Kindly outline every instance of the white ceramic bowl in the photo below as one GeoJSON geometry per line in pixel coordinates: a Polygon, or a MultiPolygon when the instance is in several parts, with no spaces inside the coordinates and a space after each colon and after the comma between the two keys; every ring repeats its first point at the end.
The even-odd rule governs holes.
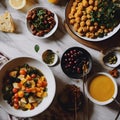
{"type": "MultiPolygon", "coordinates": [[[[112,102],[112,100],[113,102],[116,97],[118,92],[118,89],[117,84],[115,80],[110,74],[104,72],[100,72],[98,73],[92,77],[87,81],[86,85],[85,89],[86,87],[86,93],[89,99],[94,103],[100,105],[106,105],[112,102]],[[101,101],[97,100],[91,96],[90,92],[89,91],[89,87],[90,83],[93,79],[94,78],[100,75],[104,75],[110,78],[114,85],[114,92],[111,98],[105,101],[101,101]]],[[[104,89],[103,87],[102,89],[104,89]]],[[[98,85],[98,87],[99,87],[99,86],[98,85]]]]}
{"type": "Polygon", "coordinates": [[[56,65],[58,61],[58,55],[53,51],[49,49],[45,50],[42,54],[42,58],[43,62],[49,66],[50,67],[56,65]],[[54,54],[54,59],[52,63],[46,63],[45,60],[45,59],[49,59],[47,58],[51,59],[49,58],[50,56],[50,54],[54,54]],[[48,54],[49,52],[49,56],[48,54]]]}
{"type": "Polygon", "coordinates": [[[57,29],[58,25],[58,18],[56,14],[56,13],[51,10],[49,9],[51,8],[47,8],[38,6],[39,7],[35,7],[31,9],[27,12],[26,21],[26,25],[29,33],[33,35],[32,36],[36,37],[37,38],[44,39],[49,37],[54,34],[57,29]],[[30,26],[28,22],[27,18],[29,11],[33,10],[34,9],[45,9],[51,11],[54,15],[54,19],[56,23],[54,27],[52,28],[54,29],[49,30],[51,31],[47,33],[42,36],[39,36],[32,34],[32,29],[31,31],[30,26]]]}
{"type": "Polygon", "coordinates": [[[102,60],[104,65],[108,66],[109,67],[114,68],[118,66],[119,64],[120,66],[120,48],[118,47],[115,48],[110,50],[105,53],[105,55],[104,55],[102,60]],[[112,56],[116,57],[115,62],[116,63],[112,63],[110,64],[108,60],[109,57],[113,57],[112,56]]]}
{"type": "Polygon", "coordinates": [[[38,60],[28,57],[20,57],[18,58],[13,59],[8,62],[1,68],[0,75],[0,106],[6,111],[10,114],[18,117],[31,117],[41,113],[47,109],[49,107],[53,100],[55,95],[56,90],[56,86],[55,79],[52,72],[51,71],[48,66],[38,60]],[[35,108],[32,110],[22,111],[24,110],[18,110],[13,107],[12,107],[3,99],[2,90],[1,92],[2,86],[2,82],[4,75],[5,77],[6,71],[7,71],[19,66],[20,65],[24,65],[22,64],[26,63],[31,66],[35,67],[41,71],[44,75],[46,78],[48,83],[47,87],[48,91],[47,90],[48,96],[44,98],[40,104],[35,108]]]}

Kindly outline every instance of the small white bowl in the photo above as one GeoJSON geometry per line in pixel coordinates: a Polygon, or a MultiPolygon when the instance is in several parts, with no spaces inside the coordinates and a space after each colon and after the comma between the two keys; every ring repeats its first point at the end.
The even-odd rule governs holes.
{"type": "Polygon", "coordinates": [[[54,52],[52,50],[48,49],[49,50],[45,50],[42,55],[42,59],[45,64],[46,64],[50,67],[56,65],[58,61],[58,55],[54,52]],[[48,52],[53,54],[54,55],[54,59],[52,63],[46,63],[45,60],[46,58],[47,60],[48,55],[49,57],[48,52]]]}
{"type": "MultiPolygon", "coordinates": [[[[118,92],[118,89],[117,84],[115,80],[110,74],[104,72],[100,72],[98,73],[92,77],[87,81],[85,89],[86,89],[86,93],[89,99],[94,103],[100,105],[106,105],[112,102],[112,100],[113,102],[116,97],[118,92]],[[89,91],[89,86],[91,82],[93,79],[94,78],[100,75],[104,75],[110,78],[114,85],[114,92],[111,98],[105,101],[100,101],[92,97],[89,91]]],[[[104,89],[103,87],[102,89],[104,89]]],[[[99,86],[98,85],[98,87],[99,87],[99,86]]]]}
{"type": "Polygon", "coordinates": [[[111,50],[106,53],[103,57],[103,62],[106,66],[114,68],[118,66],[119,64],[120,66],[120,49],[116,49],[118,48],[111,50]],[[107,61],[108,57],[112,56],[110,57],[115,56],[116,57],[116,61],[117,62],[113,63],[110,64],[108,60],[107,61]]]}
{"type": "Polygon", "coordinates": [[[48,8],[37,6],[39,7],[35,7],[31,9],[27,12],[26,19],[26,25],[29,33],[33,35],[32,36],[36,37],[37,38],[44,39],[49,37],[54,34],[57,29],[58,25],[58,18],[55,12],[54,12],[48,8]],[[53,13],[54,15],[54,19],[56,23],[54,27],[50,30],[51,31],[47,33],[42,36],[39,36],[32,34],[32,31],[30,27],[29,23],[27,19],[28,13],[32,10],[34,9],[45,9],[53,13]]]}

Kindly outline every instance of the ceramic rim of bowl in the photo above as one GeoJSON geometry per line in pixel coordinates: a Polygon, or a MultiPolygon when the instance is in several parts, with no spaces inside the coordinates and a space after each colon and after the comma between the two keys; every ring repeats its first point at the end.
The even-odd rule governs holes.
{"type": "Polygon", "coordinates": [[[117,84],[113,77],[109,74],[104,72],[98,72],[97,74],[90,78],[87,82],[85,87],[86,91],[86,93],[89,99],[94,103],[100,105],[106,105],[112,102],[112,100],[113,102],[116,97],[118,93],[118,89],[117,84]],[[114,90],[115,88],[113,96],[109,99],[105,101],[99,101],[92,97],[89,92],[88,87],[89,84],[93,77],[94,78],[99,75],[104,75],[110,78],[112,81],[114,85],[114,90]]]}

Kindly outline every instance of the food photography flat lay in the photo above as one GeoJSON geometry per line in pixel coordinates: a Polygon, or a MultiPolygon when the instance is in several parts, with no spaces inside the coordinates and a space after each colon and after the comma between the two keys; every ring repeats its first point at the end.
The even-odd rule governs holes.
{"type": "Polygon", "coordinates": [[[0,120],[120,120],[120,0],[0,0],[0,120]]]}

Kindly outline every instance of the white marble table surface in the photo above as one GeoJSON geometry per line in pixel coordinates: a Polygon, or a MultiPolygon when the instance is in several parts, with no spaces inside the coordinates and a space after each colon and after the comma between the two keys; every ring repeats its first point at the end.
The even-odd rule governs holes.
{"type": "MultiPolygon", "coordinates": [[[[51,49],[57,53],[60,59],[65,50],[70,47],[77,46],[81,47],[85,49],[90,53],[92,57],[94,62],[93,65],[94,72],[100,71],[104,71],[104,67],[101,65],[100,60],[101,53],[100,52],[88,47],[81,44],[74,40],[66,31],[64,27],[65,13],[65,5],[66,1],[64,0],[60,0],[60,5],[56,5],[48,3],[47,0],[39,0],[35,3],[23,10],[16,10],[10,7],[8,1],[9,0],[0,0],[0,14],[2,14],[7,10],[10,12],[15,22],[16,29],[16,33],[8,33],[0,32],[0,52],[4,53],[6,55],[11,59],[16,57],[25,56],[30,56],[35,58],[41,60],[41,53],[47,49],[51,49]],[[50,38],[46,39],[37,39],[30,35],[28,32],[25,24],[26,10],[36,5],[39,6],[44,6],[51,9],[51,10],[55,11],[58,16],[59,20],[59,25],[57,31],[50,38]],[[35,52],[34,47],[37,43],[40,47],[39,53],[35,52]]],[[[118,106],[114,103],[111,104],[106,106],[99,106],[89,102],[89,120],[115,120],[115,118],[119,110],[118,106]]],[[[53,67],[50,67],[55,77],[56,81],[57,89],[56,96],[61,91],[65,84],[75,84],[79,87],[82,82],[77,83],[76,81],[69,78],[64,74],[59,63],[59,64],[53,67]]],[[[73,115],[70,114],[72,113],[66,113],[62,110],[61,109],[59,113],[55,112],[54,110],[52,113],[52,107],[56,108],[57,112],[58,106],[57,108],[56,103],[57,99],[55,98],[52,104],[49,109],[51,110],[50,114],[54,113],[53,114],[52,116],[58,116],[54,119],[57,120],[72,120],[74,119],[73,115]]],[[[1,111],[3,110],[0,110],[0,120],[9,120],[8,116],[5,115],[7,114],[1,111]]],[[[42,116],[41,114],[29,119],[36,120],[43,120],[44,112],[42,116]]],[[[82,120],[83,119],[82,114],[83,113],[79,111],[78,120],[82,120]]],[[[47,119],[48,120],[53,120],[49,115],[47,119]]],[[[120,117],[117,119],[120,120],[120,117]]],[[[34,1],[36,0],[32,0],[30,1],[34,1]]],[[[48,110],[44,111],[47,112],[47,111],[48,110]]]]}

